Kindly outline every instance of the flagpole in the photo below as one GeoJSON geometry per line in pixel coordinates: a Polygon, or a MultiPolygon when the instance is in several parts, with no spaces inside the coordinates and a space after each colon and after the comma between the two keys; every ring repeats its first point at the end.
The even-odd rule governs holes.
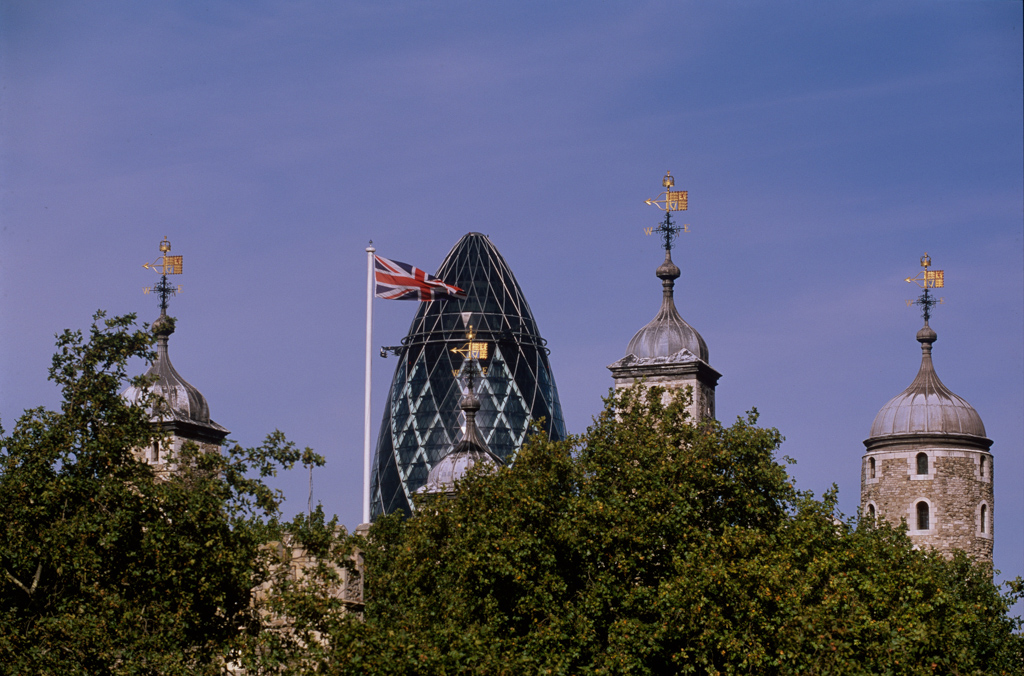
{"type": "Polygon", "coordinates": [[[365,365],[364,433],[363,462],[363,507],[362,524],[370,523],[370,483],[371,472],[370,439],[371,409],[372,321],[374,278],[374,248],[371,241],[366,249],[367,255],[367,286],[366,309],[366,342],[365,365]]]}

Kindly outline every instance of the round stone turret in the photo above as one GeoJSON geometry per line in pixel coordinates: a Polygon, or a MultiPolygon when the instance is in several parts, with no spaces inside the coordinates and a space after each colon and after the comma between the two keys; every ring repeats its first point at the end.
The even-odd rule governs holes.
{"type": "Polygon", "coordinates": [[[932,346],[937,340],[936,332],[926,323],[916,336],[923,348],[919,372],[908,388],[884,405],[874,419],[862,461],[862,512],[866,517],[883,518],[895,523],[905,520],[912,540],[920,546],[934,547],[950,557],[957,548],[982,561],[991,562],[993,526],[993,459],[989,450],[993,442],[986,438],[984,425],[976,410],[942,383],[935,371],[932,359],[932,346]]]}

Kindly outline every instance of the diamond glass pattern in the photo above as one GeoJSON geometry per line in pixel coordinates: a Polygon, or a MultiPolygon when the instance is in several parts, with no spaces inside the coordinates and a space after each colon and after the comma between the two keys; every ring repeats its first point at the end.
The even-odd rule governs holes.
{"type": "Polygon", "coordinates": [[[482,405],[475,421],[491,451],[509,463],[528,435],[532,421],[544,418],[544,429],[553,440],[565,438],[564,421],[544,342],[520,287],[504,259],[486,236],[470,232],[455,245],[434,276],[469,292],[465,300],[450,299],[421,303],[405,340],[389,393],[372,466],[371,517],[400,510],[411,513],[411,495],[426,482],[428,471],[460,440],[465,422],[459,403],[463,387],[454,374],[463,366],[464,354],[451,351],[466,348],[468,325],[476,332],[474,342],[488,343],[489,350],[479,363],[487,372],[475,388],[482,405]]]}

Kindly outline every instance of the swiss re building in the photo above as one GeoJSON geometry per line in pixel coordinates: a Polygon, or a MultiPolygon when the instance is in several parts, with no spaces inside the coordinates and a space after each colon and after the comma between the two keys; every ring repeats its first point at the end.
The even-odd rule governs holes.
{"type": "Polygon", "coordinates": [[[544,418],[544,429],[553,440],[565,438],[564,421],[545,343],[516,279],[499,252],[485,235],[469,232],[454,247],[438,269],[436,276],[467,291],[467,299],[449,299],[422,303],[402,344],[379,434],[372,470],[371,517],[400,510],[410,514],[413,493],[425,484],[429,470],[461,439],[465,420],[459,404],[463,390],[458,375],[470,350],[474,350],[485,373],[475,388],[481,405],[476,417],[477,426],[491,451],[507,463],[511,461],[530,431],[531,422],[544,418]]]}

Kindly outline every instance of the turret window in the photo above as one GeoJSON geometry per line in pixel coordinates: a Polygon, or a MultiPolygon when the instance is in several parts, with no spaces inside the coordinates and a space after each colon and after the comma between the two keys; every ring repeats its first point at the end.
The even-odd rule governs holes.
{"type": "Polygon", "coordinates": [[[920,453],[916,456],[917,470],[917,475],[927,475],[929,471],[928,462],[928,457],[926,453],[920,453]]]}
{"type": "Polygon", "coordinates": [[[980,476],[983,481],[987,478],[987,460],[983,455],[980,459],[980,476]]]}
{"type": "Polygon", "coordinates": [[[983,534],[987,532],[987,505],[983,504],[982,503],[980,511],[980,529],[983,534]]]}
{"type": "Polygon", "coordinates": [[[867,513],[868,511],[868,517],[872,520],[876,519],[876,513],[874,504],[870,504],[869,503],[867,513]]]}
{"type": "Polygon", "coordinates": [[[930,527],[930,510],[927,502],[922,501],[917,503],[916,508],[917,526],[917,530],[928,530],[930,527]]]}
{"type": "Polygon", "coordinates": [[[871,479],[876,478],[876,462],[875,458],[869,458],[869,475],[871,479]]]}

